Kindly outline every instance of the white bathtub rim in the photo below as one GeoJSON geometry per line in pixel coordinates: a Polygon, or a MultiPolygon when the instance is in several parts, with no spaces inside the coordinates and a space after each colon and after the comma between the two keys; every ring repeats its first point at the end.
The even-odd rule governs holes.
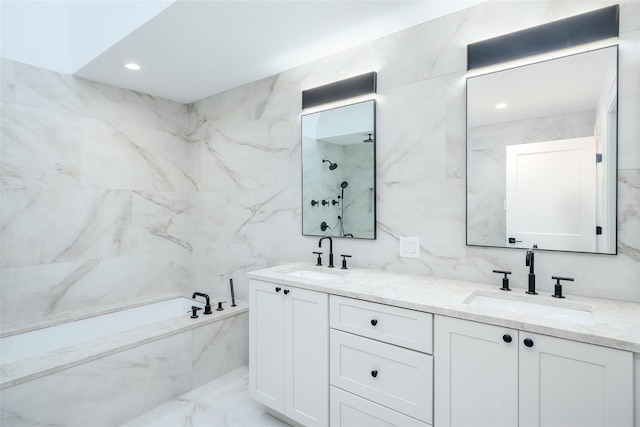
{"type": "Polygon", "coordinates": [[[138,307],[145,305],[177,298],[188,298],[187,296],[176,294],[167,294],[151,298],[143,297],[133,299],[125,306],[121,303],[113,304],[104,306],[98,309],[94,307],[87,307],[76,310],[63,312],[40,319],[36,321],[20,321],[0,326],[0,338],[28,332],[70,322],[111,313],[127,309],[138,307]]]}
{"type": "Polygon", "coordinates": [[[220,312],[214,310],[212,315],[201,315],[196,319],[192,319],[188,316],[174,318],[94,340],[57,350],[41,355],[5,364],[0,366],[0,390],[84,363],[99,359],[109,355],[133,348],[185,331],[199,327],[237,315],[248,311],[248,302],[236,300],[237,307],[228,307],[220,312]]]}

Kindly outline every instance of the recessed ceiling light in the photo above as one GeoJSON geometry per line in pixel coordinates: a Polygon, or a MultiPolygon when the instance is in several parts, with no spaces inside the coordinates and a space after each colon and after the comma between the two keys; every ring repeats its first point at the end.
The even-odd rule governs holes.
{"type": "Polygon", "coordinates": [[[495,105],[495,108],[498,109],[502,109],[507,108],[507,104],[505,103],[499,103],[495,105]]]}
{"type": "Polygon", "coordinates": [[[123,66],[128,69],[131,70],[136,71],[141,69],[140,65],[139,65],[135,63],[127,63],[123,66]]]}

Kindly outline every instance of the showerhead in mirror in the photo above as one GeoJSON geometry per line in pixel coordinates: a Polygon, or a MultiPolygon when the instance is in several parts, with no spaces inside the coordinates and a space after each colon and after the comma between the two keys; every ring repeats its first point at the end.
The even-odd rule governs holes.
{"type": "Polygon", "coordinates": [[[342,189],[344,189],[348,187],[348,183],[347,181],[343,181],[340,185],[342,189]]]}
{"type": "Polygon", "coordinates": [[[329,160],[325,159],[323,159],[323,163],[327,162],[328,164],[329,162],[329,170],[334,170],[338,167],[337,163],[334,163],[329,160]]]}

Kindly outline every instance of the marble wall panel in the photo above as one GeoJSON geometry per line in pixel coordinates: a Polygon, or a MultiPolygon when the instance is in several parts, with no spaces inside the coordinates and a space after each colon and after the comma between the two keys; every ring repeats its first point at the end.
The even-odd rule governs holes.
{"type": "Polygon", "coordinates": [[[27,321],[88,305],[126,303],[130,297],[152,297],[179,292],[189,284],[187,262],[176,251],[189,252],[190,193],[196,190],[198,178],[193,176],[194,146],[186,134],[190,108],[177,103],[64,75],[3,59],[2,64],[2,176],[1,233],[3,276],[17,277],[4,293],[13,295],[11,302],[18,306],[28,305],[34,308],[14,314],[8,309],[2,318],[3,325],[15,321],[27,321]]]}
{"type": "Polygon", "coordinates": [[[109,305],[121,303],[125,304],[132,299],[139,299],[149,295],[167,295],[175,293],[172,277],[174,265],[173,252],[165,251],[150,254],[91,259],[84,261],[64,262],[7,269],[14,277],[13,301],[21,307],[29,307],[15,312],[12,321],[27,321],[91,306],[109,305]]]}
{"type": "Polygon", "coordinates": [[[1,176],[3,188],[27,187],[32,188],[76,188],[80,186],[80,155],[81,151],[80,122],[78,116],[47,111],[4,102],[1,108],[1,125],[2,153],[1,176]]]}
{"type": "Polygon", "coordinates": [[[391,89],[380,93],[381,100],[378,104],[377,141],[381,141],[377,146],[377,176],[380,181],[385,182],[437,179],[445,178],[445,168],[446,138],[445,133],[446,93],[445,79],[435,78],[391,89]]]}
{"type": "Polygon", "coordinates": [[[191,229],[193,223],[192,212],[192,195],[187,193],[133,192],[132,198],[132,246],[133,253],[149,253],[164,250],[180,249],[189,252],[194,248],[190,242],[192,235],[191,229]]]}
{"type": "Polygon", "coordinates": [[[122,123],[134,123],[138,125],[159,128],[172,132],[186,124],[187,107],[175,102],[132,91],[93,82],[20,63],[15,63],[15,102],[20,104],[47,110],[73,114],[122,123]]]}
{"type": "MultiPolygon", "coordinates": [[[[618,253],[640,263],[640,221],[637,219],[640,212],[640,169],[635,169],[631,170],[620,170],[618,176],[618,204],[619,208],[618,213],[618,253]]],[[[639,289],[640,287],[638,277],[640,277],[640,268],[637,267],[638,274],[635,281],[639,289]]]]}
{"type": "Polygon", "coordinates": [[[82,160],[82,169],[83,185],[92,188],[168,191],[183,191],[187,192],[197,190],[196,180],[191,176],[190,167],[192,158],[190,142],[174,134],[157,129],[85,118],[82,122],[82,137],[83,141],[82,160]]]}
{"type": "Polygon", "coordinates": [[[21,426],[46,425],[86,426],[91,425],[118,425],[167,401],[191,389],[191,330],[171,337],[118,353],[84,364],[2,390],[2,425],[21,426]]]}
{"type": "MultiPolygon", "coordinates": [[[[242,366],[248,365],[248,311],[217,322],[211,323],[193,330],[192,352],[193,356],[192,379],[193,388],[198,387],[222,375],[242,366]]],[[[223,306],[228,308],[231,299],[223,306]]]]}
{"type": "Polygon", "coordinates": [[[300,140],[299,114],[294,123],[287,115],[271,120],[261,120],[246,122],[241,126],[229,125],[235,121],[217,123],[215,127],[204,126],[198,138],[198,152],[196,162],[200,170],[201,179],[199,183],[200,191],[236,189],[278,188],[290,186],[293,180],[299,180],[300,151],[297,146],[300,140]],[[297,123],[295,127],[290,124],[297,123]]]}
{"type": "Polygon", "coordinates": [[[446,152],[445,156],[446,178],[450,179],[455,178],[466,178],[466,72],[460,72],[458,73],[452,73],[446,76],[446,110],[447,112],[445,120],[446,140],[446,152]]]}
{"type": "Polygon", "coordinates": [[[0,269],[0,324],[7,324],[15,321],[17,309],[15,278],[15,270],[10,268],[11,269],[0,269]]]}
{"type": "Polygon", "coordinates": [[[2,267],[10,267],[76,260],[84,260],[97,257],[131,254],[131,192],[120,191],[68,189],[44,192],[39,190],[16,190],[3,194],[2,217],[2,267]]]}

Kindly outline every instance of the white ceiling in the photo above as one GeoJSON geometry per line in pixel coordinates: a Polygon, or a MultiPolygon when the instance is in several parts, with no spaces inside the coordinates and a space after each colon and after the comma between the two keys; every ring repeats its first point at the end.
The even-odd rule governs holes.
{"type": "Polygon", "coordinates": [[[66,61],[73,74],[87,79],[174,100],[183,103],[189,103],[268,76],[480,3],[486,0],[438,0],[404,1],[397,0],[315,1],[296,0],[282,1],[197,1],[189,0],[144,2],[85,0],[81,2],[65,1],[34,2],[2,0],[3,43],[2,56],[59,71],[63,68],[50,65],[57,59],[66,61]],[[124,69],[123,64],[131,60],[142,65],[141,71],[133,72],[124,69]],[[17,45],[16,33],[28,34],[31,42],[17,45]],[[38,64],[38,55],[47,59],[38,64]],[[10,9],[5,4],[18,5],[10,9]],[[66,30],[66,35],[57,34],[66,30]]]}

